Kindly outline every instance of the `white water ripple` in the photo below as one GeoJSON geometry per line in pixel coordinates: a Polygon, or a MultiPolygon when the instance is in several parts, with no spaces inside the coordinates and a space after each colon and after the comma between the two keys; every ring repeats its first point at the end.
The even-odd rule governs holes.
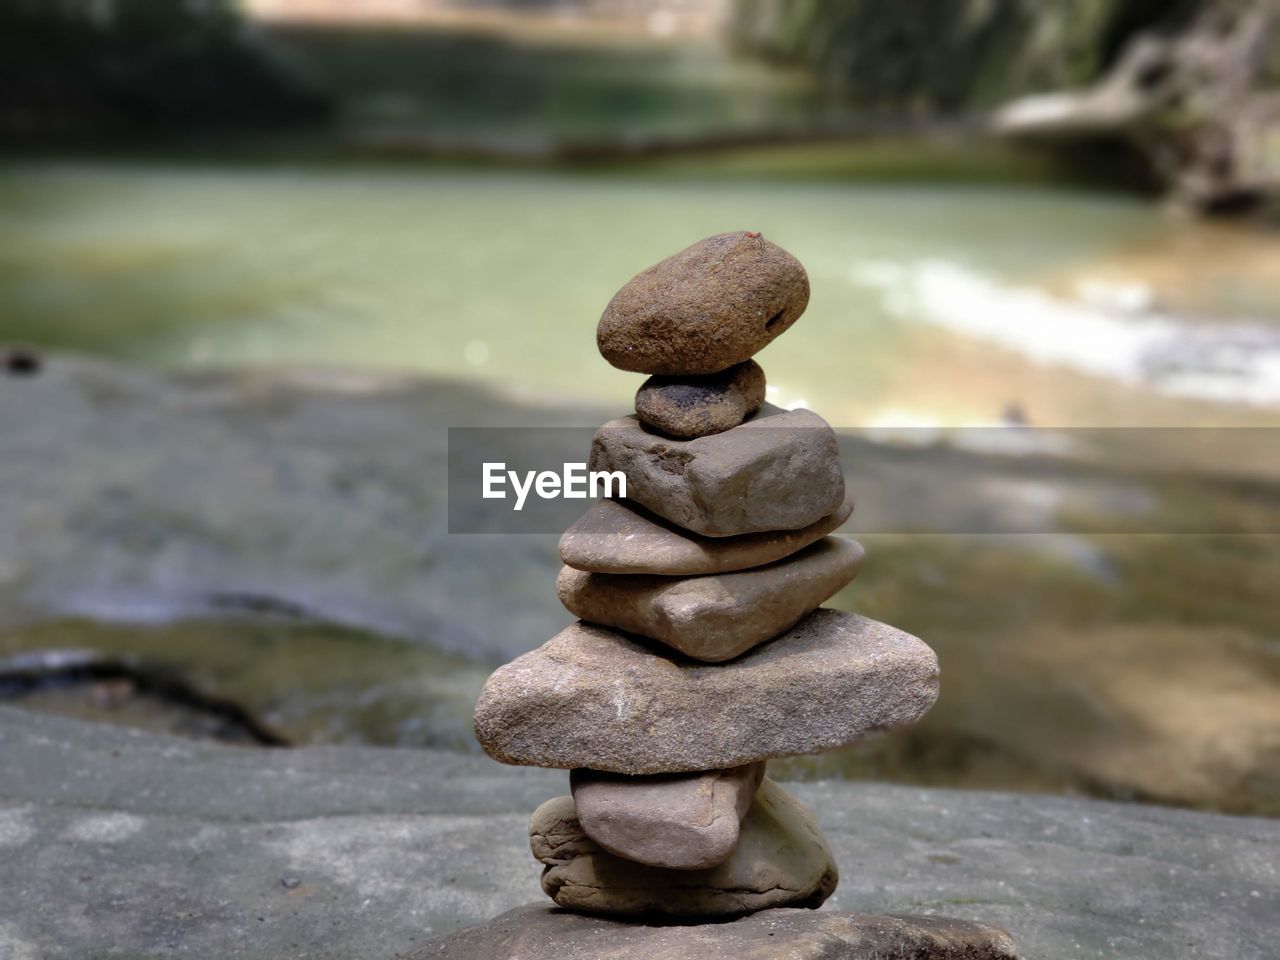
{"type": "Polygon", "coordinates": [[[856,284],[879,291],[886,310],[896,316],[929,323],[1018,352],[1037,363],[1067,367],[1094,376],[1155,389],[1163,394],[1223,402],[1268,406],[1280,404],[1280,330],[1257,320],[1196,325],[1155,308],[1149,293],[1142,285],[1084,286],[1079,299],[1065,299],[1034,287],[1009,285],[952,261],[928,259],[908,262],[873,260],[856,263],[849,274],[856,284]]]}

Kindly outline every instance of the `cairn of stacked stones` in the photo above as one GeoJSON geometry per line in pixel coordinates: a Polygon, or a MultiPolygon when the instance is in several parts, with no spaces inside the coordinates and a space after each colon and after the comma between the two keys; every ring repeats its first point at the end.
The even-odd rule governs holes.
{"type": "Polygon", "coordinates": [[[599,501],[563,535],[558,597],[580,621],[490,676],[476,707],[476,734],[486,751],[501,762],[568,769],[570,794],[547,801],[532,815],[529,837],[547,895],[568,910],[624,919],[658,915],[711,920],[773,908],[820,905],[837,886],[837,866],[812,814],[764,772],[768,758],[821,752],[918,719],[937,698],[938,668],[933,651],[917,638],[864,617],[819,606],[855,579],[864,555],[856,541],[828,536],[852,514],[831,427],[810,410],[782,410],[764,402],[765,372],[751,357],[797,322],[809,300],[808,276],[796,258],[758,234],[739,232],[711,236],[639,274],[617,293],[598,322],[597,347],[614,367],[650,375],[636,395],[636,414],[604,424],[593,441],[590,469],[623,471],[628,499],[599,501]]]}

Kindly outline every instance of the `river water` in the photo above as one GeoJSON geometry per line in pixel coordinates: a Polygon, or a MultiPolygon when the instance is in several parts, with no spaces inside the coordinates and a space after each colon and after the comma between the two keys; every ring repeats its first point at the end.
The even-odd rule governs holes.
{"type": "Polygon", "coordinates": [[[1136,198],[1025,187],[810,183],[647,175],[516,172],[379,167],[67,162],[7,166],[0,173],[0,339],[166,366],[291,363],[392,368],[474,379],[523,395],[626,403],[639,378],[610,369],[594,351],[594,323],[613,292],[636,271],[702,236],[725,230],[758,230],[794,252],[809,269],[814,296],[802,322],[761,355],[775,402],[811,406],[837,425],[990,423],[1010,414],[1053,425],[1260,422],[1280,406],[1280,237],[1257,230],[1183,222],[1136,198]]]}
{"type": "MultiPolygon", "coordinates": [[[[525,399],[624,411],[640,377],[611,369],[595,352],[594,324],[610,295],[636,271],[699,237],[722,230],[759,230],[796,253],[809,269],[814,297],[803,319],[760,355],[777,402],[809,405],[837,426],[926,427],[1016,419],[1051,425],[1273,425],[1280,400],[1280,238],[1257,229],[1188,223],[1131,198],[1026,187],[774,181],[646,174],[460,171],[353,166],[74,162],[0,167],[0,347],[15,342],[124,360],[110,369],[53,361],[44,377],[6,379],[0,485],[6,484],[0,549],[0,660],[71,651],[145,670],[21,689],[28,707],[190,733],[211,723],[155,684],[173,672],[195,699],[233,703],[289,743],[358,742],[471,749],[470,706],[491,663],[443,640],[459,624],[505,645],[484,655],[495,661],[543,642],[566,616],[554,600],[554,545],[432,540],[444,493],[431,489],[432,437],[484,404],[518,413],[508,400],[436,383],[353,396],[218,377],[163,378],[136,370],[290,364],[402,370],[484,384],[525,399]],[[205,620],[206,608],[174,606],[177,623],[111,623],[166,601],[210,595],[244,598],[256,610],[313,609],[342,624],[421,607],[427,626],[386,637],[278,616],[205,620]],[[59,614],[52,622],[11,626],[4,592],[59,614]]],[[[1221,535],[865,536],[873,562],[835,604],[917,632],[939,651],[946,680],[939,708],[914,730],[788,768],[801,776],[862,776],[1007,789],[1079,790],[1245,812],[1276,812],[1275,538],[1237,532],[1275,530],[1274,483],[1173,472],[1154,462],[1101,479],[1136,491],[1167,529],[1222,530],[1221,535]]],[[[855,530],[889,498],[917,496],[893,450],[865,450],[850,479],[860,498],[855,530]]],[[[1060,510],[1042,482],[1010,484],[999,450],[988,460],[991,501],[1014,509],[1060,510]]],[[[1258,431],[1228,430],[1200,465],[1247,473],[1258,431]]],[[[1195,431],[1105,431],[1179,449],[1195,431]]],[[[958,487],[942,456],[915,472],[946,492],[958,487]]],[[[333,388],[377,378],[326,377],[333,388]]]]}

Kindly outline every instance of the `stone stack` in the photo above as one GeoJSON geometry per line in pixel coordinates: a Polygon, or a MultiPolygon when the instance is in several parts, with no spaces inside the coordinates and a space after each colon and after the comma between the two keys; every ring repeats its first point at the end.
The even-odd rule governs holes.
{"type": "Polygon", "coordinates": [[[502,762],[569,769],[571,794],[545,802],[532,816],[530,837],[545,891],[561,908],[604,916],[715,919],[782,907],[818,907],[837,886],[837,866],[809,810],[764,774],[766,759],[828,750],[918,719],[937,698],[938,670],[935,654],[917,638],[867,618],[819,606],[855,578],[864,555],[857,542],[828,536],[851,515],[833,430],[809,410],[781,410],[764,402],[765,375],[752,356],[793,325],[808,304],[808,277],[797,259],[756,233],[727,233],[706,239],[639,274],[615,295],[598,324],[598,349],[616,368],[650,374],[636,396],[636,414],[604,424],[593,441],[590,469],[623,471],[628,499],[598,502],[562,537],[558,597],[581,621],[491,675],[476,707],[476,735],[488,753],[502,762]]]}

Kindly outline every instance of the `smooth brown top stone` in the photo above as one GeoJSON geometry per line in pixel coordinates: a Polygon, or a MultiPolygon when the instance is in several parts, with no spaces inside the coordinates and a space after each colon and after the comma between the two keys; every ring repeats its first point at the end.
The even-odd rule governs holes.
{"type": "MultiPolygon", "coordinates": [[[[559,906],[584,912],[624,916],[663,915],[684,918],[713,918],[728,917],[774,907],[819,906],[836,888],[839,876],[832,855],[808,809],[799,801],[766,777],[742,821],[738,841],[729,857],[715,867],[699,870],[670,870],[622,859],[600,848],[545,861],[542,888],[559,906]]],[[[573,832],[563,802],[569,797],[541,806],[530,821],[531,838],[545,831],[541,819],[549,816],[556,831],[573,832]]],[[[561,845],[582,851],[582,841],[561,845]]],[[[590,843],[579,822],[579,836],[590,843]]]]}
{"type": "Polygon", "coordinates": [[[755,417],[728,431],[691,440],[679,440],[661,436],[632,416],[611,420],[596,431],[590,455],[590,469],[624,472],[628,498],[686,530],[707,536],[730,536],[767,531],[796,530],[809,526],[834,511],[844,499],[844,485],[835,433],[822,418],[805,409],[786,411],[766,403],[755,417]]]}
{"type": "Polygon", "coordinates": [[[604,311],[597,328],[597,346],[609,364],[624,370],[676,376],[711,374],[748,359],[796,322],[809,302],[809,282],[803,267],[793,256],[769,240],[739,231],[708,237],[640,273],[617,292],[604,311]]]}
{"type": "Polygon", "coordinates": [[[635,395],[636,414],[641,421],[673,437],[687,439],[722,432],[740,424],[764,403],[766,387],[764,371],[755,361],[749,360],[715,374],[683,377],[653,376],[644,382],[635,395]]]}
{"type": "Polygon", "coordinates": [[[839,508],[807,527],[791,531],[773,531],[729,537],[703,537],[682,529],[631,501],[600,500],[566,531],[559,543],[560,558],[569,566],[590,572],[682,576],[728,572],[763,565],[790,555],[842,526],[854,512],[852,496],[847,493],[839,508]]]}
{"type": "Polygon", "coordinates": [[[961,960],[1019,960],[1018,949],[1009,935],[997,926],[934,916],[889,916],[788,908],[765,910],[733,921],[710,924],[653,924],[581,914],[538,904],[515,909],[484,924],[470,927],[419,946],[404,960],[704,960],[961,960]]]}
{"type": "Polygon", "coordinates": [[[627,860],[668,869],[688,870],[709,869],[728,859],[738,842],[740,822],[750,807],[765,773],[765,763],[756,763],[730,769],[688,774],[664,774],[635,777],[584,769],[574,770],[571,775],[571,792],[578,820],[585,834],[607,852],[627,860]]]}
{"type": "Polygon", "coordinates": [[[865,554],[860,544],[849,539],[826,538],[785,559],[745,571],[685,578],[588,573],[565,566],[556,581],[559,598],[568,610],[584,620],[655,639],[698,661],[715,662],[727,661],[784,632],[855,578],[865,554]]]}
{"type": "Polygon", "coordinates": [[[542,646],[495,670],[483,688],[475,710],[475,735],[488,754],[501,762],[566,769],[581,767],[628,774],[700,771],[731,767],[779,756],[814,753],[850,744],[866,734],[914,722],[930,708],[938,695],[938,663],[933,651],[918,639],[892,627],[855,614],[820,608],[782,636],[726,664],[703,665],[608,629],[578,622],[542,646]]]}

